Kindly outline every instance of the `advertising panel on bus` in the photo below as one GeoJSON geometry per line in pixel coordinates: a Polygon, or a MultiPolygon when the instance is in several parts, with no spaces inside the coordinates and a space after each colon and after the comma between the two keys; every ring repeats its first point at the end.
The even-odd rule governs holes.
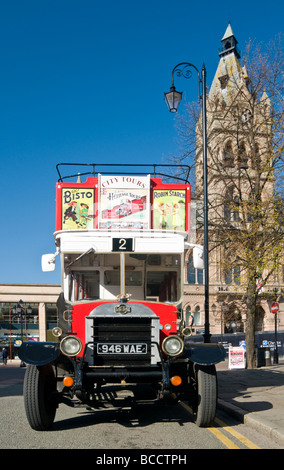
{"type": "Polygon", "coordinates": [[[99,175],[99,229],[150,229],[150,176],[143,177],[119,176],[121,175],[109,176],[99,175]]]}

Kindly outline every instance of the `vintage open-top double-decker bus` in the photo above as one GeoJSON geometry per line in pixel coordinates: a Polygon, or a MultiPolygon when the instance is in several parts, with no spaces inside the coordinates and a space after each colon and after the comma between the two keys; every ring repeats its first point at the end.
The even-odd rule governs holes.
{"type": "Polygon", "coordinates": [[[108,401],[113,406],[137,402],[142,383],[151,389],[150,399],[183,399],[190,403],[198,426],[208,426],[216,416],[217,382],[215,364],[224,359],[225,351],[219,344],[190,342],[190,329],[186,323],[182,307],[185,251],[192,247],[196,259],[202,264],[202,248],[189,242],[190,222],[190,184],[178,178],[175,183],[161,182],[165,165],[153,165],[154,175],[138,172],[147,165],[136,165],[136,175],[131,172],[134,166],[117,166],[92,164],[79,165],[80,175],[62,176],[61,171],[72,164],[59,164],[57,168],[59,175],[56,191],[56,229],[55,234],[56,254],[42,256],[42,268],[46,271],[55,269],[55,257],[60,254],[62,275],[62,291],[58,300],[58,326],[53,330],[54,342],[24,342],[18,355],[28,364],[24,384],[24,398],[27,417],[32,429],[47,430],[54,421],[57,407],[62,403],[73,406],[83,405],[97,409],[108,401]],[[86,175],[86,182],[80,181],[86,175]]]}

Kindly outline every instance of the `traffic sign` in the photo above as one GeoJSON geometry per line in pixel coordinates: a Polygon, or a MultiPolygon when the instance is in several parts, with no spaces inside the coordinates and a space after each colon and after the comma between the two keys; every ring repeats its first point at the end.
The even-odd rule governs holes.
{"type": "Polygon", "coordinates": [[[279,306],[278,302],[274,302],[271,307],[271,311],[273,314],[277,314],[278,310],[279,310],[279,306]]]}

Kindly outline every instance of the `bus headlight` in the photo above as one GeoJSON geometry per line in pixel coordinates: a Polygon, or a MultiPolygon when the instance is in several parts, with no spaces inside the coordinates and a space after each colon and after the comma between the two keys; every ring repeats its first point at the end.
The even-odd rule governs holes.
{"type": "Polygon", "coordinates": [[[60,344],[60,348],[63,353],[64,354],[68,356],[74,356],[78,355],[81,351],[82,349],[82,345],[81,340],[74,336],[67,336],[62,340],[60,344]]]}
{"type": "Polygon", "coordinates": [[[183,350],[184,344],[182,340],[182,339],[177,336],[170,336],[166,338],[165,338],[162,344],[162,349],[167,355],[172,356],[176,356],[180,354],[183,350]]]}

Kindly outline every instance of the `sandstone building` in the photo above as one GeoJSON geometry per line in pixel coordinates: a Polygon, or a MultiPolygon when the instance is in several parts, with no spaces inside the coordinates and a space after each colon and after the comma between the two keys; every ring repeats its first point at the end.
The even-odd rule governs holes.
{"type": "MultiPolygon", "coordinates": [[[[250,80],[245,67],[240,65],[240,53],[237,47],[237,41],[229,23],[222,41],[222,48],[219,54],[220,58],[216,73],[210,88],[207,99],[208,165],[209,244],[209,288],[210,330],[211,334],[220,334],[246,331],[246,321],[245,287],[242,282],[243,273],[241,265],[225,262],[228,252],[224,244],[212,250],[212,241],[216,235],[213,228],[229,221],[233,231],[239,227],[238,198],[244,194],[249,194],[250,186],[256,184],[259,173],[256,168],[264,159],[268,151],[268,138],[269,128],[266,124],[269,116],[270,104],[267,94],[263,93],[254,110],[250,109],[251,97],[249,87],[250,80]],[[252,140],[249,131],[250,119],[254,119],[259,126],[252,140]]],[[[275,318],[271,311],[271,305],[274,299],[279,302],[278,329],[284,329],[284,260],[278,260],[278,267],[267,283],[259,291],[256,315],[256,331],[273,331],[275,318]]],[[[185,270],[185,294],[183,306],[188,318],[194,317],[194,333],[202,331],[204,323],[203,271],[193,269],[192,252],[188,251],[186,259],[185,270]]],[[[197,127],[196,182],[196,188],[203,188],[202,150],[197,127]]],[[[264,201],[274,189],[274,177],[266,180],[263,195],[264,201]]],[[[249,223],[253,216],[246,213],[247,221],[249,223]]],[[[202,198],[202,192],[195,197],[202,198]]],[[[202,232],[200,241],[202,245],[202,232]]],[[[232,258],[236,259],[233,252],[232,258]]]]}

